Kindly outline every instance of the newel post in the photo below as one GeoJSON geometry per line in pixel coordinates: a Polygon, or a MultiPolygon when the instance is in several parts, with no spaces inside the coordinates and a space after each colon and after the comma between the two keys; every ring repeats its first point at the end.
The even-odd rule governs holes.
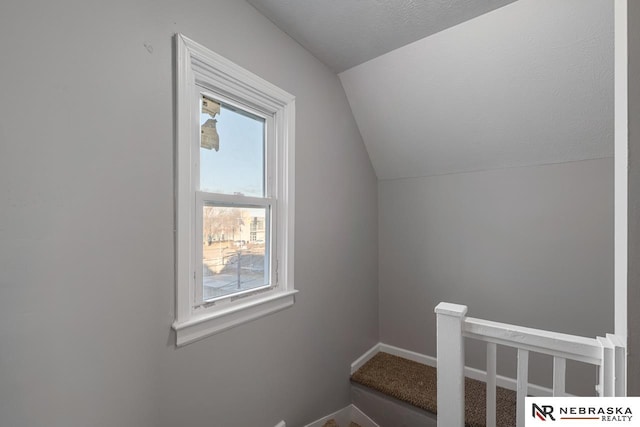
{"type": "Polygon", "coordinates": [[[436,306],[435,310],[437,321],[437,415],[437,427],[464,427],[464,394],[465,390],[464,371],[465,358],[464,351],[464,339],[462,333],[463,324],[467,310],[467,306],[441,302],[436,306]]]}

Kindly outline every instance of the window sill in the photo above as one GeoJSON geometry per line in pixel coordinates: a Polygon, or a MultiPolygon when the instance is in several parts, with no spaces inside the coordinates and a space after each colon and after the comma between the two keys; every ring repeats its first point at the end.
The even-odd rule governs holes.
{"type": "Polygon", "coordinates": [[[254,320],[289,307],[293,305],[295,301],[294,296],[298,291],[294,290],[275,293],[263,298],[234,305],[216,312],[194,317],[183,322],[173,324],[173,328],[176,332],[176,345],[179,347],[231,328],[238,325],[254,320]]]}

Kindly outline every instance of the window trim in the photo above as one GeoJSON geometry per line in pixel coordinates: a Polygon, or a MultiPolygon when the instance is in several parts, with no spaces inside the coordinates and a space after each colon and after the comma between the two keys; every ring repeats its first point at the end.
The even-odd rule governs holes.
{"type": "Polygon", "coordinates": [[[295,97],[181,34],[175,34],[176,65],[175,174],[175,241],[176,285],[175,320],[172,326],[176,333],[176,345],[181,346],[241,324],[289,307],[294,304],[294,245],[295,97]],[[199,111],[196,107],[202,88],[211,93],[247,106],[266,115],[273,124],[274,147],[271,161],[272,169],[267,179],[272,180],[272,220],[275,225],[273,239],[275,253],[271,253],[271,262],[278,278],[271,288],[247,295],[241,295],[227,303],[199,310],[194,304],[196,257],[197,231],[195,210],[200,199],[198,186],[199,178],[194,172],[198,170],[197,157],[193,155],[194,141],[199,132],[199,111]]]}

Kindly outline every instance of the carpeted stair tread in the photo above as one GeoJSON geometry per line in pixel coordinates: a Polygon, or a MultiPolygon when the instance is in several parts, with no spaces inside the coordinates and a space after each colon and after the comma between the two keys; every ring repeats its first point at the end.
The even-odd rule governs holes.
{"type": "MultiPolygon", "coordinates": [[[[324,424],[323,427],[340,427],[333,418],[324,424]]],[[[351,421],[348,427],[361,427],[356,423],[351,421]]]]}
{"type": "MultiPolygon", "coordinates": [[[[380,352],[354,373],[351,378],[353,382],[363,385],[432,413],[437,413],[436,389],[437,385],[437,372],[435,368],[403,358],[380,352]]],[[[470,427],[486,427],[486,383],[465,377],[465,426],[470,427]]],[[[496,393],[497,406],[496,410],[497,418],[497,427],[515,427],[516,403],[516,392],[498,387],[496,393]]]]}

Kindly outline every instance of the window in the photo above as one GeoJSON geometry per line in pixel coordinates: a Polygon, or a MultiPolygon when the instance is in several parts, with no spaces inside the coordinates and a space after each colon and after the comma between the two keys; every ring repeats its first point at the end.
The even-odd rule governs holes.
{"type": "Polygon", "coordinates": [[[179,346],[288,307],[294,303],[293,269],[294,97],[269,83],[179,34],[175,36],[176,46],[176,80],[176,318],[173,325],[179,346]]]}

